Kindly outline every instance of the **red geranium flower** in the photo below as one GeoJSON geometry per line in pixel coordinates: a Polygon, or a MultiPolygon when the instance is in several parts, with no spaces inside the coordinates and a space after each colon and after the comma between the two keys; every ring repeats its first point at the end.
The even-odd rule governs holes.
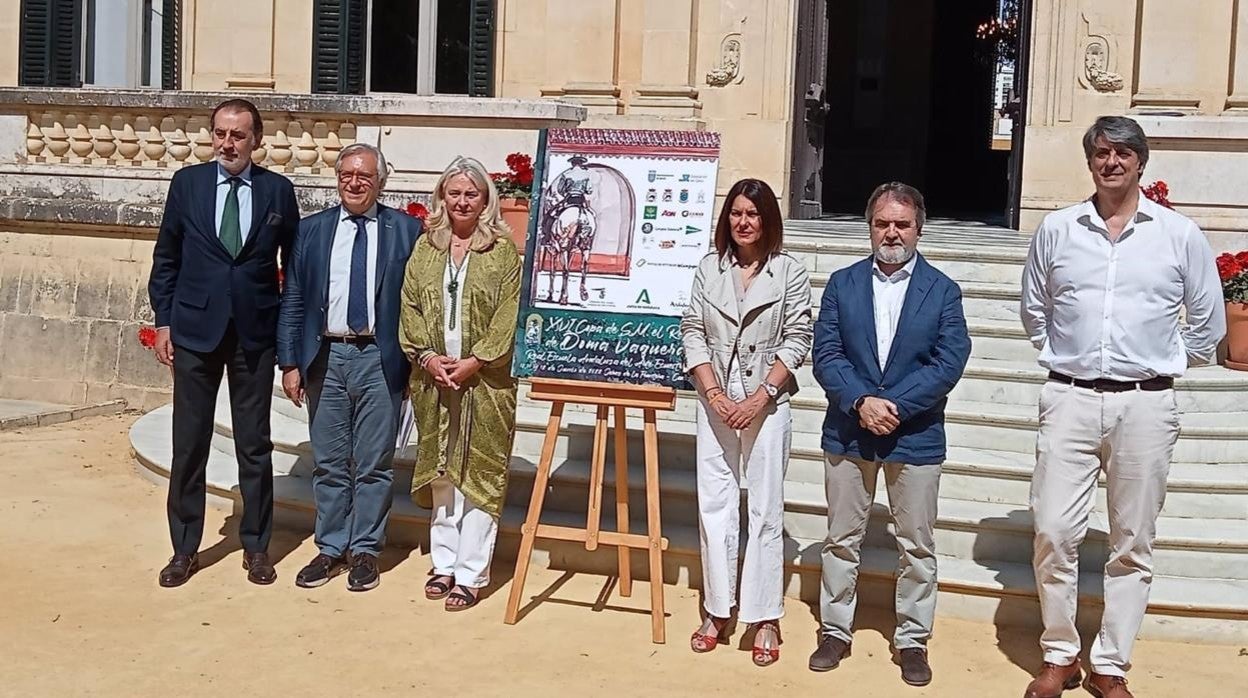
{"type": "Polygon", "coordinates": [[[424,204],[417,202],[411,202],[406,206],[405,211],[407,214],[420,219],[423,221],[427,218],[429,212],[424,204]]]}
{"type": "Polygon", "coordinates": [[[1233,255],[1229,253],[1224,253],[1218,256],[1216,260],[1216,264],[1219,275],[1221,281],[1226,282],[1243,271],[1247,265],[1238,258],[1246,253],[1241,252],[1237,255],[1233,255]]]}
{"type": "Polygon", "coordinates": [[[1159,180],[1146,187],[1141,186],[1141,190],[1145,197],[1167,208],[1174,209],[1168,198],[1169,191],[1168,186],[1164,181],[1159,180]]]}
{"type": "Polygon", "coordinates": [[[147,349],[151,349],[154,347],[157,335],[155,328],[148,326],[143,326],[138,331],[138,339],[141,345],[147,349]]]}

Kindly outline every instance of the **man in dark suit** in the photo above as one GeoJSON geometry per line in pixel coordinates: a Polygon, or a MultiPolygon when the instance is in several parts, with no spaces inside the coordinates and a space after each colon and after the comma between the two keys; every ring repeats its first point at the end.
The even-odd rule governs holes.
{"type": "Polygon", "coordinates": [[[173,587],[185,583],[198,568],[197,552],[202,538],[205,506],[205,472],[209,456],[217,395],[223,371],[227,374],[243,512],[238,526],[249,580],[258,584],[271,584],[277,577],[267,554],[273,511],[270,417],[279,295],[278,258],[289,256],[300,216],[291,181],[251,163],[251,155],[263,138],[263,122],[254,104],[238,99],[222,103],[212,113],[211,126],[216,161],[180,169],[172,178],[153,255],[149,294],[157,328],[155,351],[158,361],[172,367],[174,386],[172,456],[167,510],[174,555],[159,576],[160,586],[173,587]]]}
{"type": "Polygon", "coordinates": [[[407,385],[411,365],[399,346],[399,316],[406,263],[421,231],[421,220],[376,203],[388,173],[382,152],[369,144],[353,144],[343,149],[335,166],[341,204],[302,220],[282,302],[278,333],[278,360],[283,371],[283,390],[296,406],[308,401],[311,444],[315,463],[313,485],[316,510],[315,540],[320,553],[296,576],[296,585],[307,588],[323,585],[349,563],[348,588],[356,592],[371,589],[379,584],[378,558],[382,550],[389,509],[401,402],[407,385]]]}
{"type": "Polygon", "coordinates": [[[897,625],[893,639],[905,683],[922,686],[932,679],[925,646],[933,627],[937,585],[936,551],[933,538],[941,464],[945,458],[944,410],[947,396],[963,374],[971,348],[958,285],[916,254],[925,215],[923,196],[914,188],[894,181],[877,188],[868,201],[866,216],[871,232],[873,256],[832,274],[824,293],[814,336],[813,371],[830,402],[822,431],[829,528],[822,554],[821,642],[810,658],[810,669],[823,672],[835,668],[850,649],[860,554],[879,471],[883,469],[900,557],[896,593],[897,625]]]}

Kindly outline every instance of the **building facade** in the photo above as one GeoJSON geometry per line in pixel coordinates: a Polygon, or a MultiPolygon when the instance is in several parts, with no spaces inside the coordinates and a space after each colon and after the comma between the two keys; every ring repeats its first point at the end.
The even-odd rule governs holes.
{"type": "Polygon", "coordinates": [[[43,337],[61,321],[70,322],[54,343],[82,373],[63,380],[43,357],[0,359],[0,391],[78,403],[104,393],[145,404],[167,394],[167,377],[154,369],[127,378],[124,334],[148,318],[141,289],[165,186],[176,168],[212,158],[205,116],[213,103],[230,95],[252,96],[267,116],[261,161],[293,178],[309,211],[333,197],[332,165],[342,146],[356,140],[378,143],[394,167],[388,200],[398,204],[427,195],[437,174],[455,155],[470,154],[501,171],[508,153],[535,149],[537,129],[548,125],[711,130],[723,134],[719,193],[743,176],[771,182],[790,218],[860,214],[867,193],[881,181],[899,179],[921,187],[935,216],[1003,223],[1027,234],[1046,212],[1082,199],[1091,189],[1079,144],[1082,131],[1098,114],[1131,113],[1150,134],[1153,152],[1144,181],[1165,180],[1175,205],[1200,223],[1218,251],[1248,245],[1248,5],[1238,0],[774,0],[0,0],[0,317],[5,342],[43,337]]]}

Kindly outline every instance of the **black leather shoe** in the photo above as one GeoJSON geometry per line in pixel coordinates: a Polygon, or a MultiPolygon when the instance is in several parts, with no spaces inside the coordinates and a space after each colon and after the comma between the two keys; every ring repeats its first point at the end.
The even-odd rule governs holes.
{"type": "Polygon", "coordinates": [[[314,559],[298,572],[295,582],[297,586],[304,588],[313,588],[321,586],[342,571],[345,562],[344,558],[330,556],[322,553],[317,555],[314,559]]]}
{"type": "Polygon", "coordinates": [[[248,571],[247,577],[250,582],[260,585],[268,585],[273,583],[277,577],[275,569],[266,552],[258,552],[252,553],[244,552],[243,559],[243,568],[248,571]]]}
{"type": "Polygon", "coordinates": [[[365,553],[359,553],[352,556],[352,565],[348,577],[348,591],[365,591],[375,588],[379,583],[378,557],[365,553]]]}
{"type": "Polygon", "coordinates": [[[809,667],[812,671],[821,672],[833,670],[838,666],[842,659],[850,655],[851,651],[851,645],[843,640],[830,636],[825,635],[821,639],[818,647],[812,654],[809,661],[809,667]]]}
{"type": "Polygon", "coordinates": [[[175,554],[159,574],[159,586],[169,588],[179,586],[187,582],[198,569],[198,555],[175,554]]]}
{"type": "Polygon", "coordinates": [[[932,673],[925,648],[908,648],[899,651],[899,660],[903,681],[912,686],[926,686],[932,681],[932,673]]]}

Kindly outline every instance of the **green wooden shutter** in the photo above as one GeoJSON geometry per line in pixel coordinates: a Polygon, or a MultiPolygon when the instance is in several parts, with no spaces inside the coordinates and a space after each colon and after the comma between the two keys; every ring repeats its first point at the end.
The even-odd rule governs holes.
{"type": "Polygon", "coordinates": [[[82,35],[83,11],[82,0],[22,0],[20,21],[19,70],[19,84],[26,86],[63,87],[78,87],[82,85],[82,35]]]}
{"type": "Polygon", "coordinates": [[[469,95],[477,97],[494,97],[494,58],[495,0],[472,0],[470,12],[470,28],[469,37],[470,53],[469,76],[469,95]]]}
{"type": "Polygon", "coordinates": [[[314,0],[313,8],[314,18],[312,89],[313,93],[344,94],[363,94],[366,50],[366,0],[314,0]]]}
{"type": "Polygon", "coordinates": [[[182,0],[162,0],[161,74],[161,87],[166,90],[174,90],[181,89],[180,71],[181,49],[181,34],[182,0]]]}

